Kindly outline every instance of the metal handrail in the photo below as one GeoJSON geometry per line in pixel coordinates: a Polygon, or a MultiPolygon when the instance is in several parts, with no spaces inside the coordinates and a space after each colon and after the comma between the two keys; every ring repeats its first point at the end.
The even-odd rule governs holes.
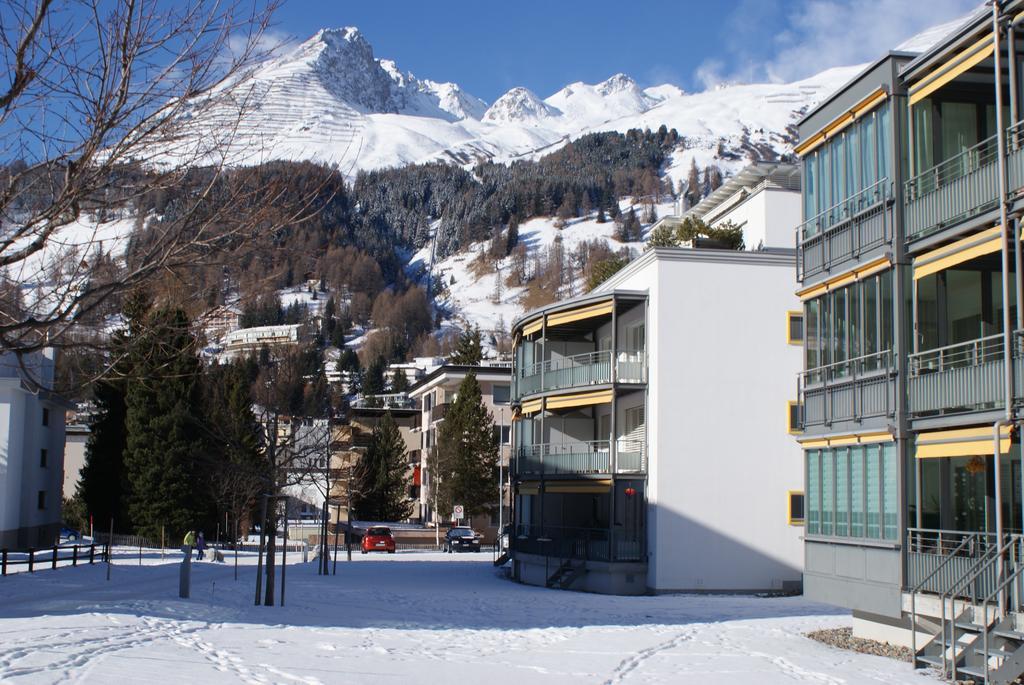
{"type": "Polygon", "coordinates": [[[883,375],[893,368],[892,359],[895,355],[891,349],[882,351],[820,366],[805,370],[800,372],[805,387],[809,385],[823,385],[832,380],[852,380],[867,375],[883,375]],[[881,363],[876,368],[865,371],[867,360],[876,360],[881,363]],[[850,369],[850,373],[843,375],[836,375],[833,371],[841,368],[850,369]],[[822,380],[811,381],[811,377],[818,377],[822,380]]]}
{"type": "MultiPolygon", "coordinates": [[[[964,548],[967,543],[976,539],[975,535],[971,534],[963,537],[961,543],[948,554],[945,558],[930,574],[911,590],[911,653],[913,658],[916,658],[917,651],[916,646],[916,594],[951,561],[964,548]]],[[[920,529],[908,529],[908,551],[910,551],[911,546],[911,537],[915,532],[920,533],[920,529]]],[[[937,531],[940,536],[940,549],[941,547],[941,536],[942,530],[937,531]]],[[[945,657],[943,651],[944,670],[945,672],[945,657]]]]}
{"type": "MultiPolygon", "coordinates": [[[[1007,549],[1018,541],[1018,535],[1008,535],[1007,542],[1002,542],[994,554],[987,550],[978,560],[958,581],[954,582],[946,592],[940,595],[941,611],[941,627],[944,640],[946,619],[945,604],[947,596],[950,601],[950,645],[954,646],[956,642],[956,613],[955,606],[957,589],[967,587],[989,568],[993,561],[1001,561],[1007,549]]],[[[957,671],[955,648],[952,657],[952,679],[956,681],[957,671]]],[[[943,643],[943,661],[945,673],[945,643],[943,643]]],[[[973,596],[972,602],[977,600],[973,596]]]]}
{"type": "Polygon", "coordinates": [[[545,373],[573,367],[587,366],[611,361],[612,351],[608,350],[603,350],[555,358],[537,362],[523,368],[520,376],[524,378],[545,373]]]}
{"type": "Polygon", "coordinates": [[[964,368],[1002,359],[1003,351],[1003,334],[1000,333],[965,342],[948,345],[908,355],[908,371],[911,376],[919,375],[924,371],[943,371],[949,368],[964,368]]]}
{"type": "Polygon", "coordinates": [[[811,240],[820,238],[839,228],[847,220],[869,211],[891,199],[892,194],[890,190],[891,183],[888,177],[884,177],[873,184],[834,204],[798,225],[796,229],[796,245],[799,247],[811,240]],[[864,198],[874,195],[875,200],[869,204],[860,206],[855,212],[850,212],[850,206],[864,198]],[[831,219],[838,211],[845,215],[842,220],[832,221],[826,225],[822,225],[824,219],[831,219]],[[812,224],[818,226],[819,230],[809,235],[806,228],[812,224]]]}
{"type": "MultiPolygon", "coordinates": [[[[990,631],[990,625],[988,622],[988,604],[997,596],[1004,592],[1007,586],[1018,578],[1024,571],[1024,565],[1018,565],[1016,569],[1001,583],[996,588],[992,593],[983,600],[982,607],[982,614],[985,620],[983,635],[983,652],[985,672],[985,682],[989,681],[989,644],[988,640],[990,631]]],[[[1016,604],[1019,605],[1019,595],[1016,604]]]]}
{"type": "Polygon", "coordinates": [[[992,135],[967,149],[921,172],[905,182],[908,203],[933,192],[952,181],[963,177],[993,162],[998,154],[998,135],[992,135]],[[931,186],[922,190],[925,180],[931,181],[931,186]]]}

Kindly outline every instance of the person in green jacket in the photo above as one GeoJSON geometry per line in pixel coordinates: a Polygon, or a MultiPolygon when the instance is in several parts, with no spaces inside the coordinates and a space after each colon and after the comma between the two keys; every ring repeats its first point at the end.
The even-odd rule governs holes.
{"type": "Polygon", "coordinates": [[[195,546],[196,542],[196,536],[194,531],[190,530],[185,534],[183,544],[188,548],[187,553],[190,558],[192,550],[195,546]]]}

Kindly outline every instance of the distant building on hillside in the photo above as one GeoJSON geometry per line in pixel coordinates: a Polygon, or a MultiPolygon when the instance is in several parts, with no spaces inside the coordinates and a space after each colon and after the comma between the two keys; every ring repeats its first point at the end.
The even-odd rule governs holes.
{"type": "Polygon", "coordinates": [[[227,305],[221,305],[212,308],[200,316],[196,323],[197,328],[205,332],[210,342],[219,340],[229,333],[238,330],[241,312],[238,308],[227,305]]]}
{"type": "Polygon", "coordinates": [[[304,341],[304,332],[302,324],[289,324],[257,327],[240,329],[230,332],[224,337],[224,346],[226,353],[232,356],[245,353],[258,352],[264,345],[271,350],[298,345],[304,341]]]}
{"type": "Polygon", "coordinates": [[[53,349],[48,349],[23,359],[32,380],[27,379],[21,364],[13,354],[0,355],[0,481],[0,548],[22,549],[53,544],[59,533],[61,522],[64,448],[65,444],[65,411],[72,406],[57,395],[38,388],[31,380],[52,388],[54,376],[53,349]]]}

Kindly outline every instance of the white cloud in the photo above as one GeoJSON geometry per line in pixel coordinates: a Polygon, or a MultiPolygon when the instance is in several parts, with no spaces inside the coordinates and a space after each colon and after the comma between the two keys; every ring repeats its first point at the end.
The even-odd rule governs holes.
{"type": "Polygon", "coordinates": [[[802,0],[791,2],[744,0],[729,18],[726,45],[732,64],[727,71],[723,71],[721,62],[707,61],[699,67],[693,76],[706,87],[722,81],[758,81],[789,82],[808,77],[832,67],[855,65],[871,61],[916,35],[935,26],[967,16],[980,7],[978,0],[929,0],[925,12],[920,0],[802,0]],[[769,45],[765,47],[763,37],[765,26],[777,23],[777,16],[783,16],[783,25],[769,45]]]}

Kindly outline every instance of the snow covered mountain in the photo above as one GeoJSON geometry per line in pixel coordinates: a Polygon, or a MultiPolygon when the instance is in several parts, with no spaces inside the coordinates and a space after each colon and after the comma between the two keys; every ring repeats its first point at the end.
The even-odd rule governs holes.
{"type": "Polygon", "coordinates": [[[513,88],[490,106],[453,83],[419,79],[390,60],[378,58],[366,38],[354,27],[321,30],[289,53],[263,63],[226,88],[195,104],[188,118],[191,133],[185,140],[209,141],[212,136],[230,140],[229,159],[236,163],[253,163],[270,159],[311,159],[337,164],[345,173],[441,159],[467,165],[482,160],[505,160],[542,154],[585,132],[666,126],[678,129],[687,149],[669,173],[681,178],[693,157],[701,166],[714,160],[726,169],[743,164],[746,150],[757,148],[766,154],[786,152],[790,144],[786,131],[800,111],[814,104],[853,75],[859,67],[833,69],[797,83],[736,85],[690,95],[671,83],[643,89],[626,74],[616,74],[598,84],[572,83],[544,99],[524,87],[513,88]],[[239,101],[248,103],[244,115],[236,121],[239,101]]]}

